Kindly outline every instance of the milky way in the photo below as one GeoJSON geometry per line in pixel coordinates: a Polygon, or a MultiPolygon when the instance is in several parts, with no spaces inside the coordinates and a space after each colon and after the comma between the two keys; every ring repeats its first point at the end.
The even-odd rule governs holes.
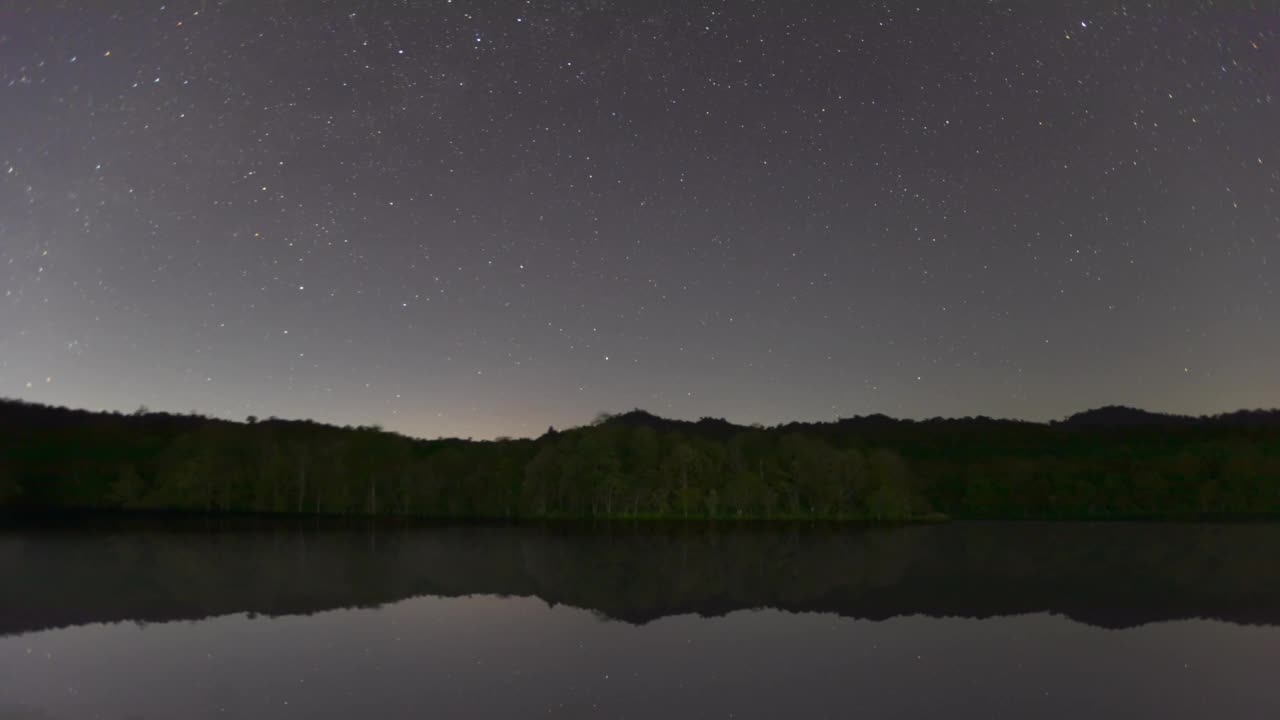
{"type": "Polygon", "coordinates": [[[949,3],[917,8],[894,2],[331,2],[284,0],[96,3],[11,0],[0,5],[0,396],[87,408],[193,410],[228,418],[274,415],[383,426],[419,436],[528,435],[636,406],[673,417],[717,416],[766,424],[880,412],[903,417],[985,415],[1046,419],[1109,402],[1191,414],[1280,404],[1280,8],[1269,2],[1151,8],[1145,3],[949,3]]]}

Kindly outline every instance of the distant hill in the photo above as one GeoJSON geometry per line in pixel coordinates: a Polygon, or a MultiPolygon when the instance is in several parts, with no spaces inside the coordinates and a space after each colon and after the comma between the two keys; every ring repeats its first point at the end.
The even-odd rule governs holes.
{"type": "Polygon", "coordinates": [[[659,432],[685,432],[707,437],[729,437],[749,427],[738,425],[721,418],[704,417],[696,421],[690,421],[664,418],[640,409],[635,409],[624,413],[613,415],[605,414],[600,419],[600,424],[624,427],[646,427],[659,432]]]}
{"type": "Polygon", "coordinates": [[[1206,421],[1202,418],[1159,413],[1123,406],[1107,406],[1074,414],[1059,423],[1063,426],[1077,428],[1117,428],[1141,426],[1154,426],[1187,425],[1206,421]]]}
{"type": "MultiPolygon", "coordinates": [[[[1079,412],[1060,420],[1043,423],[1033,421],[973,416],[955,418],[937,417],[921,420],[895,418],[882,414],[852,416],[829,421],[791,421],[772,426],[737,424],[722,418],[703,417],[695,421],[666,418],[639,408],[619,413],[601,413],[592,425],[646,427],[659,432],[685,432],[707,437],[726,438],[743,431],[760,430],[803,432],[813,430],[878,430],[915,427],[1029,427],[1033,426],[1090,429],[1119,429],[1132,427],[1257,426],[1280,425],[1280,409],[1240,410],[1216,415],[1194,416],[1155,412],[1121,405],[1111,405],[1079,412]]],[[[199,415],[149,411],[145,408],[129,413],[75,409],[0,398],[0,428],[52,428],[108,418],[136,425],[193,427],[210,422],[238,425],[242,423],[199,415]]],[[[363,430],[380,428],[338,426],[306,420],[286,420],[273,417],[262,420],[251,418],[251,422],[264,425],[363,430]]]]}
{"type": "Polygon", "coordinates": [[[1101,428],[1199,426],[1260,426],[1280,424],[1280,410],[1243,410],[1212,416],[1191,416],[1152,412],[1124,406],[1107,406],[1077,413],[1056,424],[1074,428],[1101,428]]]}
{"type": "Polygon", "coordinates": [[[727,437],[749,429],[765,429],[801,432],[817,430],[872,431],[916,426],[938,428],[954,427],[985,428],[1031,426],[1044,426],[1078,429],[1114,429],[1152,427],[1171,427],[1254,426],[1280,425],[1280,410],[1243,410],[1211,416],[1193,416],[1154,412],[1120,405],[1112,405],[1075,413],[1064,419],[1048,423],[977,416],[957,418],[937,417],[923,420],[899,419],[881,414],[848,417],[835,420],[814,422],[792,421],[767,428],[736,424],[721,418],[704,417],[696,421],[669,419],[638,409],[614,415],[604,413],[596,423],[636,427],[643,426],[659,431],[689,432],[708,437],[727,437]]]}

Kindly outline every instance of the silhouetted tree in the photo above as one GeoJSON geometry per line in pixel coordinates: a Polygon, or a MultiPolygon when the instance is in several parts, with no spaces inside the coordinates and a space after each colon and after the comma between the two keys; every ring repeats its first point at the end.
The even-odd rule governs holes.
{"type": "Polygon", "coordinates": [[[538,438],[479,442],[451,439],[419,441],[369,427],[344,428],[275,419],[241,424],[194,415],[95,413],[0,400],[0,508],[177,509],[206,511],[512,518],[613,516],[910,519],[936,511],[955,517],[1014,518],[1166,517],[1198,514],[1245,515],[1280,513],[1280,412],[1254,412],[1193,419],[1110,410],[1051,425],[979,419],[908,422],[876,416],[823,423],[749,428],[713,418],[687,422],[660,418],[641,411],[602,416],[589,426],[545,433],[538,438]]]}

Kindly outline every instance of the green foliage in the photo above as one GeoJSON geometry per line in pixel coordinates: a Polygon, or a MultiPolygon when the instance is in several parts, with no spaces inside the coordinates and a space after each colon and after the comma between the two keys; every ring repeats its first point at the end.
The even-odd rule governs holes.
{"type": "Polygon", "coordinates": [[[919,507],[920,501],[914,490],[912,477],[901,457],[891,450],[877,450],[871,454],[870,462],[871,490],[867,499],[867,513],[872,519],[881,520],[909,517],[928,510],[923,507],[919,507]]]}
{"type": "Polygon", "coordinates": [[[191,416],[90,413],[0,402],[0,507],[160,509],[338,515],[407,515],[456,518],[527,518],[576,517],[857,519],[887,521],[946,516],[985,518],[1081,518],[1280,514],[1280,423],[1251,426],[1183,425],[1154,428],[1077,428],[991,421],[905,423],[876,418],[857,424],[794,425],[780,428],[739,427],[714,419],[685,424],[640,413],[601,416],[589,426],[546,434],[535,440],[416,440],[371,428],[344,428],[272,419],[242,424],[191,416]]]}
{"type": "Polygon", "coordinates": [[[126,509],[135,509],[141,506],[144,495],[144,490],[142,481],[137,472],[132,466],[127,466],[120,469],[114,482],[111,487],[111,493],[110,500],[115,506],[126,509]]]}
{"type": "Polygon", "coordinates": [[[0,508],[17,504],[21,494],[21,488],[16,478],[8,468],[0,463],[0,508]]]}

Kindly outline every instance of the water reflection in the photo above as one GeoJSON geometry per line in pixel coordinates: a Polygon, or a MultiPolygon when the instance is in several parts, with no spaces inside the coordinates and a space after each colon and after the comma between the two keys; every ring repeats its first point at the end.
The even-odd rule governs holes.
{"type": "Polygon", "coordinates": [[[1278,570],[1268,561],[1280,544],[1280,529],[1267,526],[1051,525],[950,525],[858,531],[469,528],[400,531],[314,532],[267,530],[225,532],[89,531],[0,535],[0,623],[0,719],[74,718],[641,717],[773,718],[782,717],[1276,717],[1280,706],[1271,678],[1280,656],[1278,570]]]}
{"type": "Polygon", "coordinates": [[[756,608],[823,612],[873,620],[916,614],[978,618],[1040,612],[1056,613],[1098,627],[1120,628],[1179,618],[1210,618],[1249,624],[1280,624],[1280,525],[1060,524],[1027,523],[833,531],[757,528],[471,528],[461,527],[406,530],[308,531],[295,528],[227,531],[96,530],[0,533],[0,572],[14,581],[0,585],[0,635],[88,623],[119,621],[159,622],[248,612],[275,616],[379,605],[417,596],[459,597],[480,594],[527,597],[589,610],[610,619],[640,624],[675,614],[715,615],[756,608]]]}
{"type": "Polygon", "coordinates": [[[421,597],[371,609],[343,609],[308,616],[250,617],[242,614],[162,625],[97,624],[0,639],[0,718],[316,718],[407,717],[488,718],[562,717],[763,718],[796,717],[1158,717],[1162,718],[1275,717],[1280,707],[1272,676],[1280,655],[1280,629],[1239,626],[1210,620],[1158,623],[1123,631],[1095,628],[1045,613],[984,620],[916,616],[877,621],[772,610],[738,611],[716,619],[677,614],[641,626],[600,620],[587,611],[528,598],[421,597]]]}

